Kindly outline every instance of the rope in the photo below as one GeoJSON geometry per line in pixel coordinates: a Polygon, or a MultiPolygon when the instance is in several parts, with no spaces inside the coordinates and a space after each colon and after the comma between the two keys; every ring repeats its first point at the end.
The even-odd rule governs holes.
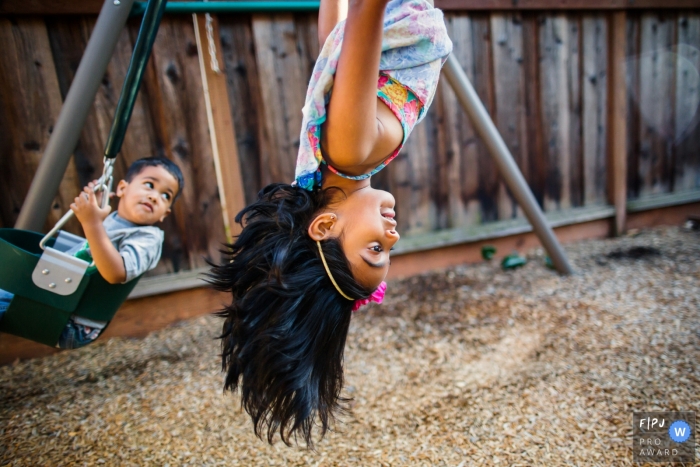
{"type": "MultiPolygon", "coordinates": [[[[209,13],[205,13],[205,24],[207,36],[208,45],[208,49],[210,57],[210,66],[213,72],[217,74],[221,73],[217,57],[216,48],[213,36],[213,21],[212,17],[209,13]]],[[[204,2],[208,2],[208,0],[204,0],[204,2]]]]}

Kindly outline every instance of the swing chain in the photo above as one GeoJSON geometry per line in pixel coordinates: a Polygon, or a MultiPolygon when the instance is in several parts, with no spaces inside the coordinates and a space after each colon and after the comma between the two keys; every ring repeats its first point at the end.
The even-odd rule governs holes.
{"type": "MultiPolygon", "coordinates": [[[[115,160],[116,159],[104,157],[103,165],[104,163],[102,175],[97,181],[94,188],[95,193],[103,191],[101,206],[102,210],[109,202],[109,196],[112,188],[113,180],[113,168],[115,160]]],[[[70,208],[46,235],[42,239],[39,244],[43,251],[45,248],[46,242],[56,234],[67,222],[73,215],[74,213],[70,208]]],[[[94,266],[94,261],[90,264],[94,266]]]]}
{"type": "Polygon", "coordinates": [[[103,191],[103,196],[101,202],[101,208],[103,209],[109,202],[109,196],[111,192],[113,181],[113,170],[115,158],[109,158],[105,157],[103,161],[103,171],[102,176],[98,180],[94,190],[96,194],[99,191],[103,191]]]}

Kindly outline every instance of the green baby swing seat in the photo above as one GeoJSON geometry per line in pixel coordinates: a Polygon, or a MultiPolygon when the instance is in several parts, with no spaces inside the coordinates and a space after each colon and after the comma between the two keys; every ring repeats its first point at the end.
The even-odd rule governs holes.
{"type": "MultiPolygon", "coordinates": [[[[82,278],[74,276],[78,285],[73,292],[64,295],[38,285],[32,279],[43,252],[39,244],[44,235],[29,231],[5,228],[0,230],[0,258],[4,258],[0,272],[0,288],[15,295],[0,324],[0,331],[52,346],[56,346],[59,337],[72,314],[97,321],[111,321],[114,315],[136,285],[138,278],[124,284],[109,284],[95,268],[87,268],[88,262],[65,255],[67,261],[84,263],[85,272],[82,278]]],[[[70,247],[77,242],[85,242],[83,238],[64,232],[60,232],[58,238],[49,240],[46,245],[56,252],[70,247]]],[[[50,265],[40,271],[50,270],[45,275],[50,284],[65,284],[67,277],[52,277],[50,265]]]]}

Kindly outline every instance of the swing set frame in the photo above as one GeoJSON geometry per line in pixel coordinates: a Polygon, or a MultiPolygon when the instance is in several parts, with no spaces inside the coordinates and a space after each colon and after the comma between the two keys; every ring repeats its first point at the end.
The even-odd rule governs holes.
{"type": "MultiPolygon", "coordinates": [[[[145,24],[151,24],[149,45],[147,50],[139,50],[138,40],[133,54],[142,61],[141,66],[145,66],[163,12],[180,13],[220,13],[258,10],[267,11],[310,11],[318,8],[318,2],[310,0],[283,2],[223,2],[180,2],[166,7],[167,0],[150,0],[144,9],[143,3],[131,0],[106,0],[99,15],[96,25],[46,150],[35,176],[15,227],[20,229],[39,230],[49,212],[51,200],[60,186],[61,175],[65,170],[106,68],[117,41],[119,33],[130,14],[144,14],[142,30],[145,24]],[[151,16],[156,11],[160,12],[156,22],[151,16]]],[[[571,274],[573,270],[561,246],[501,136],[466,75],[454,56],[449,56],[443,70],[444,76],[455,92],[462,107],[472,120],[477,133],[485,143],[507,185],[522,208],[534,231],[550,256],[557,271],[562,274],[571,274]]],[[[114,157],[119,150],[133,107],[133,100],[127,112],[120,112],[123,95],[126,91],[134,100],[139,86],[130,81],[128,73],[105,152],[105,157],[114,157]]]]}

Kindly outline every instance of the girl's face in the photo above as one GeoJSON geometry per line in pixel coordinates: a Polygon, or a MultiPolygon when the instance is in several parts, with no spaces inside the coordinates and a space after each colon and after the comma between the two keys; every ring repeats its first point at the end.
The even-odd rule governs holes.
{"type": "Polygon", "coordinates": [[[397,231],[394,208],[395,200],[391,194],[385,191],[374,189],[368,184],[352,192],[346,192],[347,197],[340,195],[337,200],[329,206],[327,210],[316,219],[310,229],[319,222],[329,237],[338,237],[356,280],[363,286],[373,290],[384,280],[389,270],[390,258],[390,251],[400,237],[397,231]]]}

